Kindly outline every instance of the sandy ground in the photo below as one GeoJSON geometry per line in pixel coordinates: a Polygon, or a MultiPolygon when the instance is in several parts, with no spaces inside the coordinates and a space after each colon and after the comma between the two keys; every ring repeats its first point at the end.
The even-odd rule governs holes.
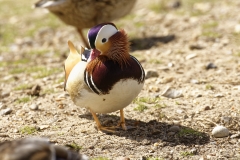
{"type": "MultiPolygon", "coordinates": [[[[181,1],[159,1],[139,3],[129,16],[116,22],[117,26],[126,30],[132,43],[132,49],[131,54],[139,59],[148,75],[143,89],[138,98],[124,110],[127,124],[133,128],[127,131],[120,130],[112,134],[106,134],[97,130],[92,117],[85,109],[74,105],[62,87],[64,78],[63,63],[68,53],[67,41],[71,40],[79,49],[81,42],[74,29],[59,22],[59,27],[54,28],[44,25],[31,36],[25,37],[18,36],[6,46],[7,50],[1,50],[0,57],[0,140],[2,141],[34,136],[48,137],[50,141],[60,145],[74,144],[81,147],[80,152],[96,159],[179,159],[240,159],[240,67],[240,16],[239,12],[240,2],[235,0],[210,1],[198,0],[194,3],[189,0],[181,1]],[[211,132],[216,125],[226,126],[230,133],[226,138],[215,138],[211,132]],[[169,98],[162,95],[168,87],[183,95],[177,98],[169,98]]],[[[23,35],[31,26],[29,21],[34,22],[35,17],[50,16],[41,10],[32,10],[27,21],[17,21],[22,18],[14,14],[14,18],[2,22],[22,26],[23,35]]],[[[119,118],[119,111],[114,113],[99,115],[101,121],[105,126],[117,125],[119,118]]]]}

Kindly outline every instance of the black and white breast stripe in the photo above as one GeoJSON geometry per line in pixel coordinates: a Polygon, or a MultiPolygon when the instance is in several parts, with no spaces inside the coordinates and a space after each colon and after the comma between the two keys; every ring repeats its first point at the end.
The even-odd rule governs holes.
{"type": "Polygon", "coordinates": [[[91,90],[97,94],[102,94],[101,90],[98,89],[96,85],[95,85],[93,80],[92,75],[89,76],[87,71],[85,69],[84,74],[84,80],[87,85],[91,90]]]}
{"type": "Polygon", "coordinates": [[[138,83],[143,83],[145,78],[145,73],[143,68],[138,60],[133,56],[132,55],[129,61],[129,65],[127,65],[123,68],[118,64],[113,61],[109,60],[104,62],[99,66],[96,66],[94,70],[90,75],[86,69],[84,72],[84,80],[87,86],[95,93],[99,95],[102,94],[108,94],[109,92],[115,84],[121,80],[128,79],[132,79],[138,81],[138,83]]]}
{"type": "Polygon", "coordinates": [[[134,56],[130,55],[132,59],[136,61],[141,69],[142,74],[141,75],[140,82],[143,82],[145,79],[145,72],[141,64],[140,63],[134,56]]]}

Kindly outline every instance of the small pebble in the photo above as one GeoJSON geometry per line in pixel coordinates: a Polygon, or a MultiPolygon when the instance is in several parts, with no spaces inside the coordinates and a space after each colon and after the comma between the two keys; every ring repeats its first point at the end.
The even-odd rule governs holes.
{"type": "Polygon", "coordinates": [[[9,75],[4,77],[3,78],[4,81],[8,81],[12,79],[16,79],[17,81],[18,77],[17,76],[9,75]]]}
{"type": "Polygon", "coordinates": [[[189,49],[192,50],[200,50],[204,48],[204,47],[197,44],[193,44],[189,46],[189,49]]]}
{"type": "Polygon", "coordinates": [[[234,29],[236,33],[240,33],[240,24],[237,24],[234,29]]]}
{"type": "Polygon", "coordinates": [[[168,88],[163,91],[162,96],[169,98],[175,98],[182,97],[183,96],[182,91],[183,90],[179,90],[173,89],[170,87],[166,87],[168,88]]]}
{"type": "Polygon", "coordinates": [[[194,113],[197,114],[201,113],[200,112],[200,110],[198,110],[194,113]]]}
{"type": "Polygon", "coordinates": [[[199,81],[195,79],[192,79],[190,82],[193,84],[199,84],[199,81]]]}
{"type": "Polygon", "coordinates": [[[235,134],[231,135],[230,139],[231,138],[240,138],[240,133],[235,134]]]}
{"type": "Polygon", "coordinates": [[[152,92],[159,92],[160,90],[160,88],[156,86],[149,86],[149,91],[152,92]]]}
{"type": "Polygon", "coordinates": [[[212,131],[212,135],[217,138],[220,138],[225,137],[229,135],[229,131],[226,127],[222,126],[216,126],[212,131]]]}
{"type": "Polygon", "coordinates": [[[179,114],[182,114],[183,112],[183,110],[179,109],[178,109],[175,111],[179,114]]]}
{"type": "Polygon", "coordinates": [[[146,145],[152,144],[151,143],[151,141],[146,139],[142,140],[141,144],[146,145]]]}
{"type": "Polygon", "coordinates": [[[150,70],[146,71],[146,79],[150,78],[157,77],[159,76],[158,72],[154,70],[150,70]]]}
{"type": "Polygon", "coordinates": [[[171,150],[166,153],[169,153],[171,156],[174,152],[174,150],[171,150]]]}
{"type": "Polygon", "coordinates": [[[198,56],[196,55],[198,54],[192,53],[194,54],[190,54],[186,56],[186,60],[192,59],[198,56]]]}
{"type": "Polygon", "coordinates": [[[234,90],[240,90],[240,85],[233,87],[234,90]]]}
{"type": "Polygon", "coordinates": [[[231,117],[221,117],[221,121],[225,124],[229,124],[229,123],[231,119],[231,117]]]}
{"type": "Polygon", "coordinates": [[[215,64],[211,63],[210,63],[206,65],[206,70],[212,69],[216,69],[217,67],[215,64]]]}
{"type": "Polygon", "coordinates": [[[196,94],[195,97],[197,98],[202,97],[202,94],[196,94]]]}
{"type": "Polygon", "coordinates": [[[147,151],[150,153],[154,153],[155,151],[151,149],[147,151]]]}
{"type": "Polygon", "coordinates": [[[68,95],[67,93],[62,93],[64,94],[61,94],[54,100],[59,101],[65,100],[68,95]]]}
{"type": "Polygon", "coordinates": [[[219,98],[225,97],[224,96],[224,95],[220,93],[215,95],[214,96],[214,97],[219,98]]]}
{"type": "Polygon", "coordinates": [[[175,125],[173,126],[171,126],[168,130],[168,131],[173,132],[179,132],[180,131],[180,127],[175,125]]]}
{"type": "Polygon", "coordinates": [[[41,86],[40,85],[36,85],[32,87],[31,91],[31,95],[34,96],[39,96],[41,90],[41,86]]]}
{"type": "Polygon", "coordinates": [[[166,77],[160,80],[162,81],[159,82],[163,83],[163,84],[172,82],[175,78],[173,77],[166,77]]]}
{"type": "Polygon", "coordinates": [[[32,106],[31,104],[29,108],[32,110],[38,110],[38,105],[36,104],[32,104],[32,106]]]}
{"type": "Polygon", "coordinates": [[[167,66],[163,66],[158,68],[159,70],[168,71],[169,69],[169,67],[167,66]]]}
{"type": "Polygon", "coordinates": [[[1,103],[0,104],[0,109],[6,109],[7,107],[5,104],[1,103]]]}
{"type": "Polygon", "coordinates": [[[3,98],[5,98],[10,96],[10,92],[2,92],[0,97],[3,98]]]}
{"type": "Polygon", "coordinates": [[[167,67],[168,66],[170,68],[174,66],[174,64],[172,63],[168,63],[167,67]]]}
{"type": "Polygon", "coordinates": [[[49,128],[49,125],[42,125],[38,126],[40,130],[46,129],[49,128]]]}
{"type": "Polygon", "coordinates": [[[142,157],[141,155],[140,160],[147,160],[147,157],[143,156],[142,157]]]}
{"type": "Polygon", "coordinates": [[[5,108],[7,109],[4,109],[0,111],[0,115],[6,115],[11,113],[12,111],[13,110],[9,108],[5,108]]]}
{"type": "Polygon", "coordinates": [[[64,105],[65,104],[61,103],[59,104],[58,105],[59,110],[60,109],[64,109],[64,105]]]}
{"type": "Polygon", "coordinates": [[[154,143],[153,146],[155,147],[159,146],[159,143],[154,143]]]}
{"type": "Polygon", "coordinates": [[[190,150],[190,153],[195,154],[193,155],[197,154],[197,150],[198,149],[194,148],[190,150]]]}
{"type": "Polygon", "coordinates": [[[203,111],[210,110],[211,109],[210,106],[204,106],[203,109],[203,111]]]}
{"type": "Polygon", "coordinates": [[[51,77],[44,77],[42,80],[45,82],[51,80],[51,77]]]}
{"type": "Polygon", "coordinates": [[[181,1],[177,0],[172,1],[168,2],[168,5],[166,5],[170,8],[175,9],[180,7],[181,5],[181,1]]]}
{"type": "Polygon", "coordinates": [[[186,114],[185,116],[184,114],[183,119],[185,119],[189,118],[186,114]]]}
{"type": "Polygon", "coordinates": [[[212,156],[210,155],[208,155],[206,156],[207,160],[213,159],[212,158],[212,156]]]}

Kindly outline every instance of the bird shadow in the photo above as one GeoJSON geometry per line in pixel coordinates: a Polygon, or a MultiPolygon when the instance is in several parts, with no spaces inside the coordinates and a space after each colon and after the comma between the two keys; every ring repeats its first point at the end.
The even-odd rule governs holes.
{"type": "MultiPolygon", "coordinates": [[[[140,121],[142,120],[137,120],[129,119],[125,118],[126,124],[128,128],[128,130],[127,131],[120,129],[116,130],[116,132],[112,133],[107,133],[105,134],[115,135],[120,137],[124,137],[128,139],[134,140],[140,143],[148,144],[152,144],[156,142],[161,141],[166,143],[169,145],[174,146],[182,144],[187,146],[198,145],[202,145],[210,142],[210,137],[207,133],[199,131],[189,127],[181,125],[177,125],[169,124],[165,122],[160,122],[156,120],[152,120],[148,122],[140,121]]],[[[119,121],[120,117],[115,115],[104,115],[106,114],[98,116],[103,126],[109,127],[112,126],[116,126],[119,121]]],[[[79,117],[83,118],[92,119],[91,115],[82,115],[79,117]]]]}
{"type": "Polygon", "coordinates": [[[172,41],[176,38],[174,34],[170,34],[172,35],[162,36],[158,36],[160,37],[155,36],[140,38],[136,38],[130,39],[131,45],[131,51],[141,50],[145,50],[157,45],[159,43],[168,43],[172,41]]]}

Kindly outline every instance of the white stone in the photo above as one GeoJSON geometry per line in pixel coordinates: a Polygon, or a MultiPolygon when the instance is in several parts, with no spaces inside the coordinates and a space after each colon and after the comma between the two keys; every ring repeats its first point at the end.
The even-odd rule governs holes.
{"type": "Polygon", "coordinates": [[[158,77],[159,76],[158,72],[155,70],[147,70],[146,73],[146,80],[147,78],[158,77]]]}
{"type": "Polygon", "coordinates": [[[224,96],[224,95],[220,93],[219,94],[215,94],[214,97],[219,98],[225,97],[224,96]]]}
{"type": "Polygon", "coordinates": [[[32,106],[31,104],[29,108],[32,110],[38,110],[38,105],[36,104],[32,104],[32,106]]]}
{"type": "Polygon", "coordinates": [[[196,53],[195,53],[193,53],[188,55],[184,58],[187,60],[192,59],[198,56],[197,55],[196,53]]]}
{"type": "Polygon", "coordinates": [[[234,29],[236,33],[240,33],[240,24],[237,24],[234,29]]]}
{"type": "Polygon", "coordinates": [[[190,82],[193,84],[199,84],[199,81],[195,79],[192,79],[190,82]]]}
{"type": "Polygon", "coordinates": [[[12,109],[8,108],[4,109],[2,109],[0,113],[0,115],[6,115],[11,113],[12,111],[12,109]]]}
{"type": "Polygon", "coordinates": [[[229,131],[226,127],[222,126],[216,126],[212,131],[212,135],[217,138],[220,138],[225,137],[229,135],[229,131]]]}
{"type": "Polygon", "coordinates": [[[163,92],[161,95],[168,98],[178,98],[183,96],[182,91],[183,90],[179,90],[173,89],[171,87],[167,87],[163,92]]]}

